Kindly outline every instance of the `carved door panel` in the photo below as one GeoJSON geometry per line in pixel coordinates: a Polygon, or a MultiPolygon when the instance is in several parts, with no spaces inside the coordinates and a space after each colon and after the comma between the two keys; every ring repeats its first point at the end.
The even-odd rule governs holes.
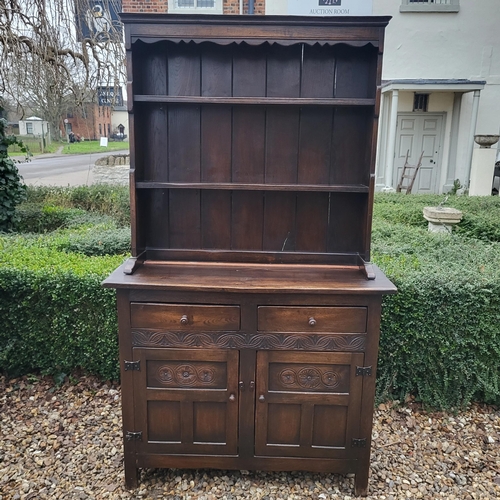
{"type": "Polygon", "coordinates": [[[144,349],[135,348],[133,360],[140,361],[140,371],[135,374],[134,393],[136,404],[136,431],[142,431],[141,439],[138,443],[138,451],[146,453],[191,454],[212,454],[236,455],[238,434],[238,376],[239,352],[235,350],[206,350],[144,349]]]}
{"type": "Polygon", "coordinates": [[[268,351],[257,353],[256,420],[256,455],[267,455],[330,458],[344,458],[357,453],[351,447],[352,438],[358,438],[362,387],[362,377],[355,375],[356,366],[362,366],[364,355],[360,353],[314,353],[268,351]]]}

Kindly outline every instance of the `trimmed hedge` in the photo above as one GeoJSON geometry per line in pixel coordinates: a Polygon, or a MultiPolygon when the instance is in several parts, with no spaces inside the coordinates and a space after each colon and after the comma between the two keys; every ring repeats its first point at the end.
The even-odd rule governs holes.
{"type": "Polygon", "coordinates": [[[432,233],[419,229],[375,220],[373,234],[373,261],[379,265],[398,288],[398,294],[385,297],[382,317],[379,368],[377,383],[379,399],[395,398],[400,399],[411,393],[426,405],[437,408],[456,408],[465,406],[473,399],[491,403],[500,403],[500,244],[432,233]]]}
{"type": "Polygon", "coordinates": [[[79,367],[107,379],[117,379],[119,375],[115,294],[113,290],[103,289],[100,284],[104,278],[124,260],[123,256],[89,258],[79,254],[66,254],[50,248],[39,247],[36,240],[24,240],[20,238],[3,239],[0,257],[0,369],[11,375],[15,375],[37,371],[49,374],[63,372],[68,373],[79,367]]]}

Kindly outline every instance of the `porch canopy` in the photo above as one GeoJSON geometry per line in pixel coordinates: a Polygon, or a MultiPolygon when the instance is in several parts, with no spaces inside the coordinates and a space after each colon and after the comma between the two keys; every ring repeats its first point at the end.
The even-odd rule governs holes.
{"type": "MultiPolygon", "coordinates": [[[[390,114],[387,125],[388,135],[387,152],[395,152],[397,125],[397,117],[399,98],[399,92],[433,93],[438,92],[454,93],[454,99],[451,129],[450,156],[448,164],[453,164],[453,156],[456,155],[461,105],[462,95],[469,92],[474,93],[470,125],[470,131],[466,157],[469,165],[466,183],[468,183],[474,145],[474,137],[476,126],[479,106],[480,92],[486,86],[486,81],[482,80],[454,79],[394,79],[392,80],[383,80],[381,88],[383,100],[390,99],[390,114]]],[[[385,186],[393,186],[394,154],[388,154],[385,169],[385,186]]]]}

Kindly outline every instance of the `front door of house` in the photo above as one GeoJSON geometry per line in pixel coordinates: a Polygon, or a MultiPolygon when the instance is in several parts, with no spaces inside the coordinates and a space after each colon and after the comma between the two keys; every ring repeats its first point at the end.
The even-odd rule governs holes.
{"type": "Polygon", "coordinates": [[[421,113],[399,113],[398,117],[393,181],[394,189],[400,180],[407,153],[409,151],[408,164],[416,165],[423,150],[422,163],[411,193],[437,193],[439,189],[439,182],[441,167],[441,150],[442,140],[443,114],[421,113]]]}

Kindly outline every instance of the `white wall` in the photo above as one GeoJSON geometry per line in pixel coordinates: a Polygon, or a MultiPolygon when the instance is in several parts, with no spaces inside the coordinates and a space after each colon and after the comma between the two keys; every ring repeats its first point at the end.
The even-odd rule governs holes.
{"type": "Polygon", "coordinates": [[[112,110],[111,117],[111,127],[112,133],[117,129],[119,124],[122,124],[125,128],[125,133],[129,138],[130,134],[128,120],[128,111],[120,111],[112,110]]]}
{"type": "MultiPolygon", "coordinates": [[[[498,0],[460,0],[460,11],[456,13],[399,12],[400,0],[374,0],[374,15],[393,15],[386,32],[383,73],[383,80],[402,79],[465,79],[486,81],[486,86],[481,92],[476,134],[497,134],[500,129],[500,4],[498,0]]],[[[470,126],[472,107],[472,93],[464,95],[462,102],[461,119],[457,160],[457,173],[464,179],[468,166],[467,145],[473,132],[470,126]]],[[[431,104],[434,97],[434,93],[431,97],[431,104]]],[[[452,115],[448,114],[448,122],[452,115]]]]}
{"type": "Polygon", "coordinates": [[[43,135],[48,136],[49,127],[48,122],[40,120],[19,120],[19,133],[21,136],[26,135],[42,136],[43,135]],[[33,124],[32,131],[29,135],[27,129],[27,123],[33,124]]]}

